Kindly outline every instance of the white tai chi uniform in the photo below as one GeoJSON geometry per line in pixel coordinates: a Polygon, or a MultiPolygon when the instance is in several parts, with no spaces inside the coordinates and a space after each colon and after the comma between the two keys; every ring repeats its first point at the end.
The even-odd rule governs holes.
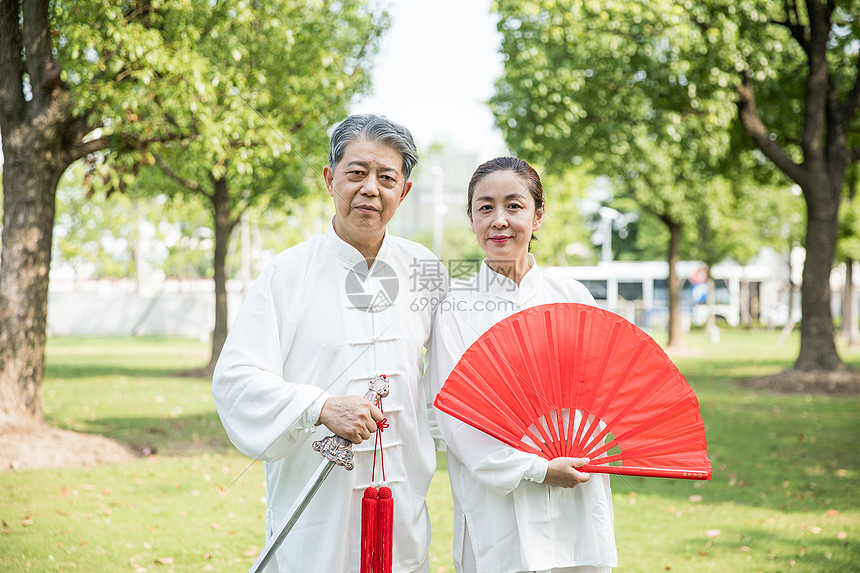
{"type": "MultiPolygon", "coordinates": [[[[603,572],[617,564],[613,514],[608,474],[592,474],[590,480],[571,489],[542,485],[549,463],[537,455],[519,451],[441,411],[436,411],[435,415],[448,449],[448,468],[454,502],[454,563],[459,573],[510,573],[526,571],[603,572]]],[[[468,347],[498,321],[528,307],[549,303],[568,302],[594,305],[594,299],[583,285],[575,280],[544,276],[529,254],[532,266],[519,285],[488,267],[485,260],[475,279],[467,288],[453,289],[438,310],[432,340],[429,365],[431,385],[435,396],[468,347]]]]}
{"type": "MultiPolygon", "coordinates": [[[[381,404],[390,425],[383,433],[385,476],[394,498],[393,572],[427,571],[430,528],[425,499],[435,467],[435,450],[428,423],[428,390],[422,384],[422,348],[428,344],[434,309],[445,296],[448,277],[438,259],[424,246],[386,234],[368,277],[365,259],[355,248],[338,237],[331,223],[326,233],[278,254],[257,278],[233,324],[214,373],[213,396],[223,424],[234,446],[250,457],[264,461],[267,491],[266,536],[271,537],[285,520],[285,515],[322,459],[310,444],[331,433],[323,426],[315,427],[323,404],[329,396],[365,395],[369,381],[384,373],[390,382],[390,392],[381,404]]],[[[374,438],[355,446],[355,470],[335,467],[280,548],[266,572],[358,572],[360,567],[360,512],[363,490],[371,483],[374,438]]]]}

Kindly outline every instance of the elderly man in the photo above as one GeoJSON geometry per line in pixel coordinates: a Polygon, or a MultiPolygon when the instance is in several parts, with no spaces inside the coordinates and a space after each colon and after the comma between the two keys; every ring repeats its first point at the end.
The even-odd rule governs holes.
{"type": "Polygon", "coordinates": [[[360,510],[363,491],[373,481],[374,440],[364,442],[376,431],[383,412],[363,399],[370,381],[384,373],[391,387],[382,404],[389,426],[382,437],[386,481],[394,496],[393,572],[428,571],[429,522],[425,498],[435,466],[434,444],[429,428],[426,391],[422,382],[422,350],[429,338],[434,308],[444,297],[448,278],[438,259],[423,246],[388,234],[385,227],[411,188],[410,173],[418,158],[409,130],[381,116],[357,115],[348,117],[332,133],[329,162],[322,173],[336,212],[326,233],[279,253],[257,278],[234,323],[214,372],[213,393],[219,415],[232,442],[246,455],[264,461],[267,486],[267,538],[272,536],[322,458],[310,445],[331,431],[355,444],[355,470],[335,469],[294,527],[265,571],[338,573],[360,571],[360,510]]]}

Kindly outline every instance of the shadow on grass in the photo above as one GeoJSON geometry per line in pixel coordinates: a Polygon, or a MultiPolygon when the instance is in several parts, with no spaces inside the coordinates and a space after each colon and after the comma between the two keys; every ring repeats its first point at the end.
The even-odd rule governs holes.
{"type": "Polygon", "coordinates": [[[692,495],[701,496],[703,503],[732,503],[787,512],[843,510],[860,506],[860,496],[855,485],[860,474],[860,451],[855,444],[860,428],[860,399],[823,396],[782,395],[744,390],[732,395],[720,390],[703,389],[699,396],[708,442],[708,453],[714,470],[713,479],[708,482],[638,478],[613,479],[613,489],[620,492],[628,491],[672,497],[683,501],[692,495]]]}
{"type": "MultiPolygon", "coordinates": [[[[83,425],[70,429],[87,433],[99,434],[128,445],[136,452],[141,455],[157,454],[162,455],[190,455],[208,452],[217,452],[233,449],[233,445],[229,441],[218,417],[215,413],[173,416],[168,418],[145,416],[105,417],[83,421],[83,425]]],[[[55,421],[49,420],[52,425],[57,425],[55,421]]]]}
{"type": "Polygon", "coordinates": [[[183,376],[183,369],[179,367],[171,368],[158,367],[152,368],[137,365],[129,366],[119,366],[111,364],[104,363],[100,364],[82,364],[78,365],[62,364],[54,366],[46,365],[46,377],[65,381],[77,379],[124,376],[130,378],[175,378],[202,381],[209,381],[203,377],[193,377],[183,376]]]}
{"type": "Polygon", "coordinates": [[[778,556],[794,555],[795,566],[786,562],[780,570],[789,570],[798,565],[808,567],[812,565],[817,573],[856,571],[860,553],[860,545],[836,538],[836,531],[829,528],[822,532],[816,533],[817,528],[811,524],[799,523],[792,524],[788,529],[764,523],[758,527],[733,532],[736,538],[717,539],[713,541],[711,550],[715,553],[721,550],[726,554],[751,553],[767,555],[771,560],[778,556]]]}

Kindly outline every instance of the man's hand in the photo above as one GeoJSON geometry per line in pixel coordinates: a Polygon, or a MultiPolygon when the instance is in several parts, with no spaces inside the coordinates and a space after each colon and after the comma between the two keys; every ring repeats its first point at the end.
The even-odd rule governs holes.
{"type": "Polygon", "coordinates": [[[376,422],[383,419],[383,413],[368,401],[360,396],[342,396],[338,397],[331,397],[326,400],[320,412],[319,423],[324,425],[335,434],[357,445],[367,439],[377,430],[376,422]]]}
{"type": "Polygon", "coordinates": [[[576,469],[589,463],[589,458],[580,458],[560,457],[549,461],[547,472],[543,483],[549,485],[557,486],[567,488],[571,488],[581,483],[587,482],[590,478],[590,474],[577,471],[576,469]]]}

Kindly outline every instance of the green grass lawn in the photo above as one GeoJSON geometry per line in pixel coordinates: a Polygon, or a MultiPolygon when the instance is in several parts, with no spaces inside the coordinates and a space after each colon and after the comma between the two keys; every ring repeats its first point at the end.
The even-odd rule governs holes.
{"type": "MultiPolygon", "coordinates": [[[[0,571],[11,573],[30,571],[100,572],[105,571],[246,571],[263,545],[264,489],[262,466],[237,453],[227,441],[214,410],[207,379],[175,377],[175,371],[202,365],[207,357],[207,347],[195,341],[159,338],[49,339],[44,401],[46,417],[53,426],[84,432],[99,433],[156,452],[129,463],[102,465],[94,468],[12,471],[0,472],[0,571]]],[[[723,331],[721,344],[711,346],[702,333],[692,332],[687,339],[691,352],[673,358],[699,396],[715,475],[711,482],[612,477],[620,572],[848,572],[860,569],[860,506],[856,484],[860,475],[860,397],[785,395],[747,389],[736,385],[736,379],[776,372],[790,365],[797,352],[797,337],[778,348],[775,332],[723,331]]],[[[444,461],[442,456],[428,499],[433,521],[431,573],[450,571],[451,501],[444,461]]],[[[860,351],[842,350],[843,357],[860,368],[860,351]]]]}

